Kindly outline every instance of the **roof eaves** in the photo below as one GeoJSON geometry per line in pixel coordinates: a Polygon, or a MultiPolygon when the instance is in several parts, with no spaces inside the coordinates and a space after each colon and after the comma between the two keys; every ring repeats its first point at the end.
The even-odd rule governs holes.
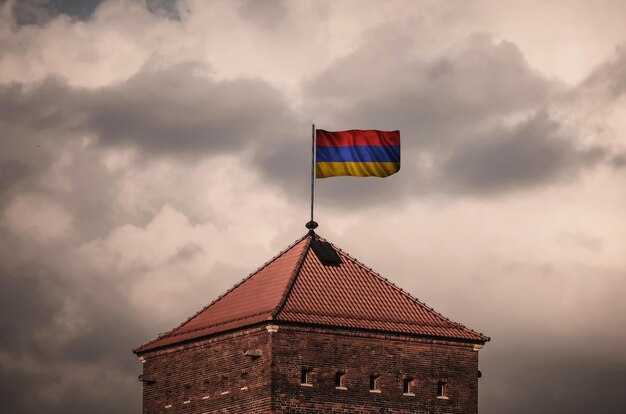
{"type": "Polygon", "coordinates": [[[407,332],[388,329],[374,328],[369,327],[367,328],[352,326],[348,326],[337,324],[332,324],[316,322],[295,321],[295,320],[286,319],[281,322],[295,326],[306,326],[322,328],[327,328],[345,330],[355,332],[372,332],[386,334],[393,334],[403,336],[408,336],[418,338],[428,338],[432,339],[459,342],[478,344],[483,344],[487,341],[477,337],[461,336],[443,335],[423,333],[407,332]]]}
{"type": "MultiPolygon", "coordinates": [[[[169,343],[161,344],[154,346],[150,346],[144,350],[139,350],[141,351],[135,353],[138,355],[145,354],[145,353],[159,350],[162,350],[197,341],[221,335],[227,334],[244,329],[248,329],[253,327],[262,325],[266,323],[265,321],[255,321],[247,324],[226,329],[212,332],[196,337],[191,338],[187,338],[173,342],[169,343]]],[[[226,325],[225,323],[220,325],[226,325]]]]}

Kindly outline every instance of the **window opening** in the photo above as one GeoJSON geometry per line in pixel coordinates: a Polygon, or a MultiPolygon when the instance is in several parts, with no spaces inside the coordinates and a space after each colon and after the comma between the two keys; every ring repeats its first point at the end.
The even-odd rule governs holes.
{"type": "Polygon", "coordinates": [[[310,386],[312,386],[311,379],[311,375],[312,369],[303,367],[301,369],[301,385],[310,386]]]}
{"type": "Polygon", "coordinates": [[[406,395],[415,395],[415,380],[414,378],[410,376],[406,376],[403,381],[403,394],[406,395]]]}
{"type": "Polygon", "coordinates": [[[448,399],[448,397],[446,395],[446,382],[442,380],[439,380],[437,384],[437,398],[442,399],[448,399]]]}
{"type": "Polygon", "coordinates": [[[369,384],[369,388],[370,392],[380,392],[380,375],[378,374],[371,374],[370,377],[369,384]]]}
{"type": "Polygon", "coordinates": [[[345,372],[343,371],[337,371],[335,377],[335,387],[339,389],[346,389],[345,384],[344,377],[345,379],[345,372]]]}

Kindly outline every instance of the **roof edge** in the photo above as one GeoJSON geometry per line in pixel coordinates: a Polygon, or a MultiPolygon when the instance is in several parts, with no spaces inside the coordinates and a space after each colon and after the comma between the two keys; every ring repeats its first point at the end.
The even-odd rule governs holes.
{"type": "MultiPolygon", "coordinates": [[[[142,352],[143,349],[147,348],[152,344],[171,334],[175,331],[180,328],[206,310],[215,304],[231,292],[265,268],[307,237],[308,233],[293,242],[265,263],[242,279],[229,289],[207,305],[174,328],[164,333],[160,334],[154,339],[132,349],[132,352],[137,355],[142,352]]],[[[304,249],[308,251],[308,246],[304,249]]],[[[304,256],[303,256],[298,260],[302,260],[304,256]]]]}
{"type": "MultiPolygon", "coordinates": [[[[282,325],[306,328],[311,328],[331,330],[340,330],[363,334],[372,333],[376,335],[394,335],[398,337],[403,337],[419,339],[424,339],[457,343],[476,344],[483,345],[490,341],[489,337],[485,340],[462,338],[455,338],[443,336],[399,332],[391,330],[369,329],[340,326],[328,324],[321,324],[283,320],[277,320],[276,322],[282,325]]],[[[261,327],[267,324],[267,321],[260,321],[234,328],[208,334],[198,337],[192,338],[169,344],[147,349],[143,351],[134,352],[138,356],[152,352],[165,350],[179,346],[186,345],[221,336],[224,336],[251,329],[261,327]]]]}
{"type": "Polygon", "coordinates": [[[168,344],[160,345],[153,348],[148,348],[144,350],[132,350],[138,356],[144,355],[151,352],[160,351],[184,345],[186,345],[221,336],[224,336],[251,329],[262,327],[267,324],[267,321],[259,321],[257,322],[253,322],[249,324],[238,327],[215,332],[207,334],[197,337],[191,338],[168,344]]]}

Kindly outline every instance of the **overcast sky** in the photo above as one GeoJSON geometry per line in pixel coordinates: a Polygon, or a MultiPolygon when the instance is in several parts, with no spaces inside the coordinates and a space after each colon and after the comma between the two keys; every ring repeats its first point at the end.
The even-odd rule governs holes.
{"type": "Polygon", "coordinates": [[[482,413],[626,413],[626,309],[626,2],[620,0],[503,1],[499,0],[352,1],[60,0],[3,0],[0,7],[0,396],[5,413],[140,413],[141,402],[140,365],[130,349],[177,325],[304,233],[309,209],[310,127],[314,121],[321,129],[401,129],[402,170],[387,179],[335,178],[317,181],[319,233],[448,317],[493,337],[480,354],[480,405],[482,413]]]}

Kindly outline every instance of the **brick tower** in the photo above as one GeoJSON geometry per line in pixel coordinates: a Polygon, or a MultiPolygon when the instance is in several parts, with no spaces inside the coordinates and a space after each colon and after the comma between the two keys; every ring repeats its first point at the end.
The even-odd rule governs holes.
{"type": "Polygon", "coordinates": [[[173,330],[133,350],[143,363],[143,414],[280,413],[284,414],[353,413],[435,413],[474,414],[478,409],[478,351],[490,338],[449,320],[334,246],[310,232],[223,295],[173,330]]]}

